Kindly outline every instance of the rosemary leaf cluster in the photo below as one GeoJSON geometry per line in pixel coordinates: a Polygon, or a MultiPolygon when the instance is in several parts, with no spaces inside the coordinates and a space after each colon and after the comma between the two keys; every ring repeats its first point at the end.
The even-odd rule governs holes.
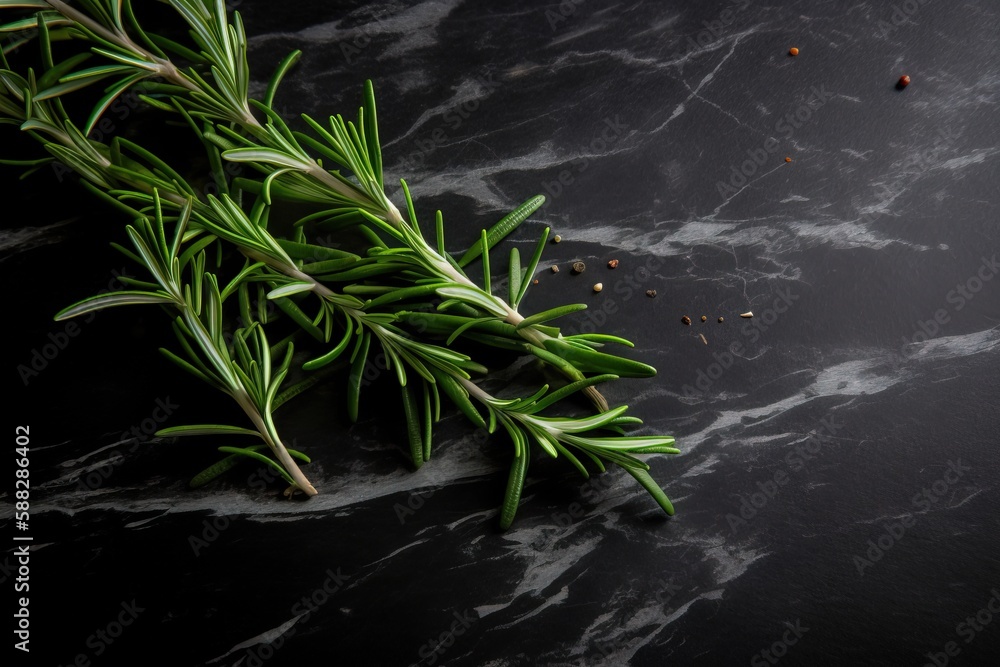
{"type": "Polygon", "coordinates": [[[623,428],[642,423],[623,406],[610,408],[597,386],[620,377],[651,377],[653,367],[603,350],[608,345],[632,346],[626,339],[600,334],[563,335],[549,322],[586,307],[572,304],[525,316],[518,310],[534,277],[549,233],[546,229],[525,264],[514,247],[507,258],[507,295],[492,293],[492,253],[496,245],[544,203],[544,196],[534,196],[483,232],[479,241],[460,256],[448,252],[442,212],[422,226],[405,180],[402,211],[386,195],[373,85],[365,82],[363,103],[355,117],[302,118],[301,128],[293,128],[272,108],[279,85],[300,55],[294,51],[278,65],[261,100],[250,98],[245,32],[239,13],[229,15],[222,0],[165,0],[188,30],[186,43],[143,29],[129,0],[0,0],[8,20],[0,30],[11,35],[0,63],[0,123],[14,125],[37,141],[47,154],[36,158],[4,157],[3,162],[24,165],[29,173],[55,161],[73,170],[88,190],[129,216],[123,234],[109,234],[115,247],[146,270],[144,279],[128,279],[130,289],[87,299],[57,313],[57,320],[120,305],[158,305],[177,337],[177,347],[162,354],[191,374],[231,397],[248,417],[244,425],[200,424],[163,428],[160,436],[225,435],[251,445],[219,447],[226,457],[191,481],[203,485],[245,459],[272,465],[289,484],[285,495],[318,493],[301,468],[310,458],[283,445],[273,414],[284,403],[333,373],[347,374],[349,418],[357,420],[367,359],[382,352],[398,384],[412,463],[417,468],[431,458],[434,428],[446,399],[476,427],[507,432],[513,447],[513,461],[500,521],[506,529],[514,518],[533,451],[566,459],[586,477],[612,463],[633,475],[669,515],[674,509],[638,455],[678,453],[670,436],[630,435],[623,428]],[[150,109],[186,126],[200,142],[218,194],[207,195],[159,155],[120,135],[101,142],[88,136],[112,104],[131,88],[150,109]],[[544,385],[528,397],[503,398],[491,395],[478,382],[489,370],[468,353],[451,348],[460,337],[485,353],[494,348],[530,355],[565,379],[559,386],[544,385]],[[582,391],[595,408],[589,417],[564,417],[563,398],[582,391]],[[42,64],[12,68],[13,49],[36,40],[42,64]],[[308,211],[282,232],[268,225],[272,211],[308,211]],[[95,97],[85,118],[70,117],[79,96],[95,97]],[[256,176],[230,178],[225,163],[243,163],[256,176]],[[343,240],[336,249],[316,242],[321,232],[343,240]],[[470,278],[465,268],[479,259],[483,275],[470,278]],[[258,305],[268,300],[277,306],[278,317],[258,305]],[[64,41],[76,49],[56,61],[64,41]]]}

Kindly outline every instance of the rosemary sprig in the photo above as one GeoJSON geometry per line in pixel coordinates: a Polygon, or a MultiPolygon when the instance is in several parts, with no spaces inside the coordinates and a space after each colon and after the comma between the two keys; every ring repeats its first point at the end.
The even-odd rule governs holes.
{"type": "MultiPolygon", "coordinates": [[[[290,341],[270,349],[264,331],[267,318],[254,319],[248,306],[251,287],[277,304],[283,314],[324,348],[302,367],[310,373],[346,359],[349,368],[348,414],[357,419],[362,373],[374,341],[384,353],[399,382],[411,458],[417,467],[431,457],[432,424],[440,418],[441,390],[474,423],[494,431],[501,424],[513,442],[515,455],[500,521],[506,528],[517,509],[532,445],[567,460],[588,476],[578,454],[603,472],[606,461],[625,467],[669,514],[672,506],[635,454],[678,453],[668,436],[626,436],[620,426],[641,423],[620,407],[611,409],[595,386],[618,377],[650,377],[656,371],[647,365],[599,350],[606,343],[632,344],[615,336],[588,335],[564,336],[548,322],[585,307],[571,304],[525,317],[518,310],[541,257],[548,229],[523,269],[516,249],[510,253],[508,299],[492,293],[490,250],[540,206],[545,198],[534,196],[495,224],[458,261],[446,250],[442,212],[435,214],[434,246],[425,239],[407,183],[401,180],[406,216],[386,196],[373,87],[368,81],[356,122],[332,115],[325,124],[303,115],[307,131],[292,130],[272,108],[278,85],[299,55],[293,52],[278,66],[262,101],[250,99],[245,33],[238,12],[231,21],[221,0],[165,0],[188,25],[193,44],[187,46],[142,29],[128,0],[79,0],[75,8],[56,0],[0,0],[0,8],[31,8],[36,15],[0,27],[0,33],[37,28],[44,69],[41,76],[16,74],[3,57],[0,72],[0,122],[15,124],[38,140],[52,157],[77,172],[92,189],[136,220],[127,230],[136,252],[124,251],[147,267],[155,281],[136,284],[143,289],[87,300],[60,313],[60,318],[115,304],[156,303],[179,312],[174,325],[187,358],[168,354],[181,366],[235,398],[257,430],[216,424],[164,429],[163,435],[259,435],[278,460],[263,456],[256,448],[219,448],[230,455],[265,460],[280,469],[294,490],[316,493],[276,434],[272,414],[284,397],[297,394],[317,377],[277,394],[293,359],[290,341]],[[203,196],[157,155],[119,136],[104,144],[86,136],[118,96],[137,85],[148,105],[180,116],[204,144],[221,195],[203,196]],[[486,393],[471,378],[488,370],[466,354],[449,349],[456,337],[532,355],[564,374],[571,383],[552,392],[547,385],[527,398],[500,399],[486,393]],[[268,228],[269,212],[276,199],[307,203],[318,209],[299,220],[291,239],[277,237],[268,228]],[[225,242],[246,258],[224,289],[205,267],[205,248],[225,242]],[[353,253],[310,244],[307,234],[316,225],[337,229],[352,226],[366,242],[353,253]],[[99,81],[106,88],[80,131],[70,120],[61,98],[99,81]],[[589,417],[539,416],[541,412],[577,390],[588,395],[599,411],[589,417]],[[222,335],[225,301],[238,294],[243,322],[229,346],[222,335]],[[55,63],[50,41],[66,36],[81,39],[90,50],[55,63]],[[229,181],[221,165],[224,160],[247,164],[261,175],[229,181]],[[463,269],[476,258],[482,259],[483,285],[476,284],[463,269]],[[107,64],[80,68],[94,54],[107,64]],[[167,243],[167,224],[175,224],[171,243],[167,243]],[[488,423],[470,398],[486,409],[488,423]]],[[[199,484],[233,465],[229,457],[196,478],[199,484]]],[[[19,161],[37,170],[44,160],[19,161]]]]}
{"type": "Polygon", "coordinates": [[[183,368],[231,396],[247,415],[257,431],[222,425],[203,425],[162,430],[159,435],[258,435],[272,451],[281,465],[274,465],[290,484],[287,494],[297,490],[311,496],[318,492],[304,475],[281,441],[272,417],[275,397],[289,369],[294,349],[290,341],[280,363],[274,369],[269,346],[262,326],[256,322],[235,331],[233,355],[224,337],[223,318],[223,298],[215,275],[205,271],[205,250],[182,258],[182,248],[191,211],[190,203],[181,210],[172,239],[168,244],[161,201],[154,191],[154,218],[139,217],[127,230],[135,251],[154,279],[156,290],[128,290],[86,299],[59,312],[55,319],[63,320],[97,310],[121,305],[154,304],[169,306],[178,311],[175,327],[190,361],[164,350],[165,354],[183,368]],[[187,268],[191,275],[190,282],[185,283],[181,274],[187,268]]]}
{"type": "MultiPolygon", "coordinates": [[[[487,279],[481,289],[447,253],[442,253],[423,238],[408,189],[403,181],[408,221],[385,194],[373,87],[369,80],[365,86],[365,100],[355,124],[339,115],[328,118],[328,127],[303,114],[313,134],[291,130],[269,104],[249,99],[245,33],[238,11],[229,23],[223,0],[166,0],[188,24],[198,52],[140,30],[129,3],[122,0],[85,0],[86,15],[57,1],[39,0],[28,6],[48,5],[64,19],[75,21],[74,27],[99,45],[90,50],[113,61],[113,71],[96,68],[61,77],[55,89],[68,83],[76,88],[112,75],[121,77],[107,89],[108,95],[121,94],[131,85],[149,78],[165,79],[173,84],[144,99],[166,110],[186,109],[191,115],[216,124],[206,137],[224,149],[224,159],[247,164],[266,175],[261,191],[268,202],[272,191],[289,199],[331,206],[330,213],[361,216],[390,237],[410,248],[428,274],[448,283],[440,288],[439,295],[477,308],[488,315],[518,326],[519,335],[537,350],[548,353],[536,355],[575,381],[584,377],[575,363],[556,364],[553,355],[565,359],[591,356],[591,362],[604,368],[611,359],[565,343],[531,326],[521,326],[525,318],[517,311],[518,298],[511,304],[491,293],[487,279]],[[327,169],[306,150],[306,146],[354,176],[353,182],[336,170],[327,169]],[[167,59],[167,51],[193,60],[192,67],[180,68],[167,59]],[[127,24],[137,32],[146,47],[131,39],[124,28],[127,24]],[[266,116],[263,124],[251,115],[251,106],[266,116]],[[196,65],[211,73],[201,74],[196,65]],[[172,104],[161,101],[167,95],[172,104]]],[[[545,200],[537,195],[492,228],[487,248],[519,224],[545,200]]],[[[656,370],[644,363],[622,363],[614,370],[625,377],[651,377],[656,370]]],[[[268,87],[266,101],[272,101],[279,82],[298,56],[294,53],[281,64],[268,87]]],[[[607,410],[607,401],[592,387],[586,391],[599,410],[607,410]]],[[[99,113],[111,100],[102,98],[87,125],[91,127],[99,113]]],[[[462,260],[466,263],[482,253],[481,249],[471,249],[462,260]]],[[[38,14],[38,28],[45,29],[46,20],[38,14]]],[[[57,92],[40,91],[42,99],[57,92]]],[[[524,288],[531,282],[518,278],[524,288]]]]}

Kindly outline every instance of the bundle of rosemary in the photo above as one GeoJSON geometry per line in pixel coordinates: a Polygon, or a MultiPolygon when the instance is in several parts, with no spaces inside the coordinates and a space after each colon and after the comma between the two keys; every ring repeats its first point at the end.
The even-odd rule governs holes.
{"type": "Polygon", "coordinates": [[[412,463],[417,468],[431,457],[433,425],[441,416],[442,393],[477,427],[508,432],[514,455],[500,522],[508,528],[516,512],[533,447],[568,460],[587,478],[587,459],[601,473],[610,461],[633,475],[669,515],[673,506],[636,454],[677,453],[672,436],[628,435],[622,427],[642,423],[623,407],[610,408],[596,386],[619,377],[651,377],[653,367],[603,351],[605,344],[632,344],[615,336],[593,334],[564,335],[548,322],[586,307],[576,303],[525,316],[518,311],[540,262],[548,228],[523,267],[516,247],[509,252],[506,296],[492,293],[491,250],[545,201],[534,196],[481,234],[480,240],[458,259],[446,250],[443,216],[437,210],[432,233],[424,233],[404,180],[405,215],[386,196],[373,88],[367,81],[356,121],[337,115],[321,121],[303,114],[301,128],[293,130],[273,108],[278,86],[300,55],[293,52],[278,65],[261,100],[250,98],[245,32],[239,13],[229,16],[222,0],[164,0],[187,27],[188,43],[143,29],[129,0],[0,0],[12,20],[0,27],[8,36],[0,65],[0,123],[13,124],[39,142],[47,154],[37,159],[2,159],[34,171],[54,160],[77,173],[86,189],[126,214],[131,222],[114,246],[148,272],[144,280],[125,278],[131,289],[86,299],[57,313],[57,320],[119,305],[156,304],[169,316],[179,350],[161,350],[175,364],[236,400],[252,427],[207,423],[159,430],[160,436],[223,435],[259,439],[263,444],[219,447],[228,456],[191,480],[200,486],[248,457],[274,467],[290,484],[285,493],[317,494],[298,463],[310,458],[283,445],[273,417],[276,409],[337,369],[347,373],[348,416],[357,420],[365,364],[380,349],[398,382],[412,463]],[[131,89],[147,106],[182,122],[201,141],[217,194],[206,194],[158,155],[123,136],[91,138],[92,131],[116,100],[131,89]],[[566,379],[559,388],[545,384],[529,396],[502,398],[490,394],[473,380],[489,371],[470,354],[450,347],[459,337],[485,351],[495,348],[531,355],[566,379]],[[574,392],[585,392],[596,410],[588,417],[570,417],[551,413],[574,392]],[[40,67],[12,68],[8,54],[34,39],[40,48],[40,67]],[[83,123],[72,121],[70,98],[100,91],[83,123]],[[281,232],[269,222],[273,209],[309,210],[281,232]],[[232,178],[225,164],[242,162],[259,176],[232,178]],[[336,249],[315,242],[320,232],[335,232],[343,242],[336,249]],[[483,283],[472,281],[464,267],[479,259],[483,283]],[[278,318],[260,304],[275,303],[278,318]],[[275,331],[289,332],[275,343],[275,331]]]}

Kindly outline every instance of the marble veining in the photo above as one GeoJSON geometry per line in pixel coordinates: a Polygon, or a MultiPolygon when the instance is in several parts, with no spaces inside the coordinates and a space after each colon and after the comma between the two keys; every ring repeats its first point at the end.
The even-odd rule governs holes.
{"type": "MultiPolygon", "coordinates": [[[[61,599],[79,599],[87,615],[55,611],[66,631],[44,648],[59,665],[88,654],[87,635],[133,597],[146,610],[98,664],[250,666],[311,663],[356,665],[552,665],[775,664],[922,664],[956,640],[962,664],[986,664],[1000,646],[999,629],[990,624],[966,643],[955,625],[985,606],[998,583],[996,502],[1000,296],[997,178],[1000,153],[997,7],[986,3],[790,3],[515,2],[494,6],[457,0],[301,3],[287,12],[250,0],[238,4],[249,32],[254,91],[264,91],[268,69],[294,47],[306,53],[277,96],[281,115],[347,113],[357,105],[364,77],[376,81],[388,184],[405,176],[422,210],[443,209],[454,251],[478,237],[479,229],[536,192],[549,197],[544,209],[506,241],[528,252],[544,224],[564,238],[547,249],[526,312],[577,299],[591,306],[565,326],[622,335],[636,342],[632,354],[660,369],[656,379],[622,381],[607,390],[612,403],[628,403],[646,422],[638,432],[675,434],[682,455],[648,459],[679,512],[667,520],[632,478],[618,469],[584,479],[562,461],[534,461],[517,521],[505,534],[495,528],[511,447],[503,438],[474,433],[458,415],[445,416],[432,460],[415,473],[408,466],[388,392],[363,394],[361,422],[347,425],[340,380],[322,387],[280,419],[286,438],[314,457],[308,473],[322,494],[306,502],[288,502],[250,466],[204,489],[187,489],[185,480],[212,461],[211,446],[123,437],[157,397],[182,395],[180,379],[162,390],[124,364],[97,364],[114,345],[152,359],[154,320],[102,314],[18,394],[19,410],[36,424],[33,517],[47,533],[33,548],[47,564],[37,604],[53,610],[61,599]],[[578,258],[589,263],[581,279],[547,270],[578,258]],[[599,298],[589,291],[592,276],[606,283],[599,298]],[[893,88],[902,72],[914,78],[904,91],[893,88]],[[123,579],[124,563],[145,568],[123,579]]],[[[67,258],[99,212],[64,210],[52,218],[2,220],[0,264],[12,280],[54,258],[67,258]]],[[[67,269],[39,283],[44,299],[16,296],[15,366],[50,340],[52,313],[62,307],[67,269]]],[[[545,380],[520,360],[490,379],[491,391],[513,393],[545,380]]],[[[105,266],[77,270],[71,280],[101,288],[109,279],[105,266]]],[[[170,418],[179,425],[216,397],[195,395],[170,418]]],[[[29,205],[42,194],[11,190],[11,171],[0,184],[29,205]]]]}

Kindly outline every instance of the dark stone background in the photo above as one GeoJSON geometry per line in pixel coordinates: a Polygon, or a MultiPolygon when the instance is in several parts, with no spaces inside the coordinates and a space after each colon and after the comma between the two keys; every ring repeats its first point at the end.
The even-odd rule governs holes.
{"type": "MultiPolygon", "coordinates": [[[[541,273],[524,311],[580,300],[591,307],[565,327],[621,334],[637,343],[632,355],[660,369],[654,380],[623,380],[606,389],[613,403],[628,402],[650,433],[674,433],[683,455],[651,458],[652,470],[679,510],[669,521],[630,477],[616,470],[585,483],[563,461],[535,461],[515,527],[503,534],[496,528],[511,449],[502,436],[483,441],[453,413],[442,423],[433,461],[412,473],[390,380],[364,397],[360,424],[347,424],[341,381],[325,385],[278,413],[285,439],[315,457],[307,471],[322,493],[308,502],[288,502],[250,466],[196,492],[185,481],[216,458],[212,441],[133,441],[122,435],[171,404],[167,425],[238,417],[231,405],[172,369],[155,350],[171,341],[160,312],[135,308],[102,313],[69,338],[54,311],[107,285],[126,264],[106,243],[123,240],[121,220],[54,171],[18,183],[14,169],[4,168],[0,263],[9,304],[4,316],[13,402],[8,423],[32,426],[32,663],[69,665],[81,654],[94,665],[394,665],[929,664],[984,665],[1000,645],[996,510],[1000,285],[996,263],[1000,14],[992,3],[619,2],[321,2],[296,3],[239,2],[250,37],[255,90],[289,49],[306,51],[276,103],[283,115],[354,113],[365,77],[376,81],[387,179],[407,178],[424,216],[441,207],[456,251],[510,207],[541,191],[550,201],[509,240],[527,252],[545,224],[563,237],[542,263],[588,261],[585,275],[541,273]],[[17,369],[53,339],[67,344],[25,385],[17,369]],[[135,619],[109,644],[94,634],[108,629],[134,603],[135,619]],[[904,72],[914,80],[904,91],[894,86],[904,72]]],[[[120,123],[124,132],[158,120],[141,110],[120,123]]],[[[12,127],[3,128],[3,152],[23,150],[12,127]]],[[[515,364],[494,386],[534,377],[515,364]]],[[[0,574],[13,587],[10,546],[0,574]]]]}

